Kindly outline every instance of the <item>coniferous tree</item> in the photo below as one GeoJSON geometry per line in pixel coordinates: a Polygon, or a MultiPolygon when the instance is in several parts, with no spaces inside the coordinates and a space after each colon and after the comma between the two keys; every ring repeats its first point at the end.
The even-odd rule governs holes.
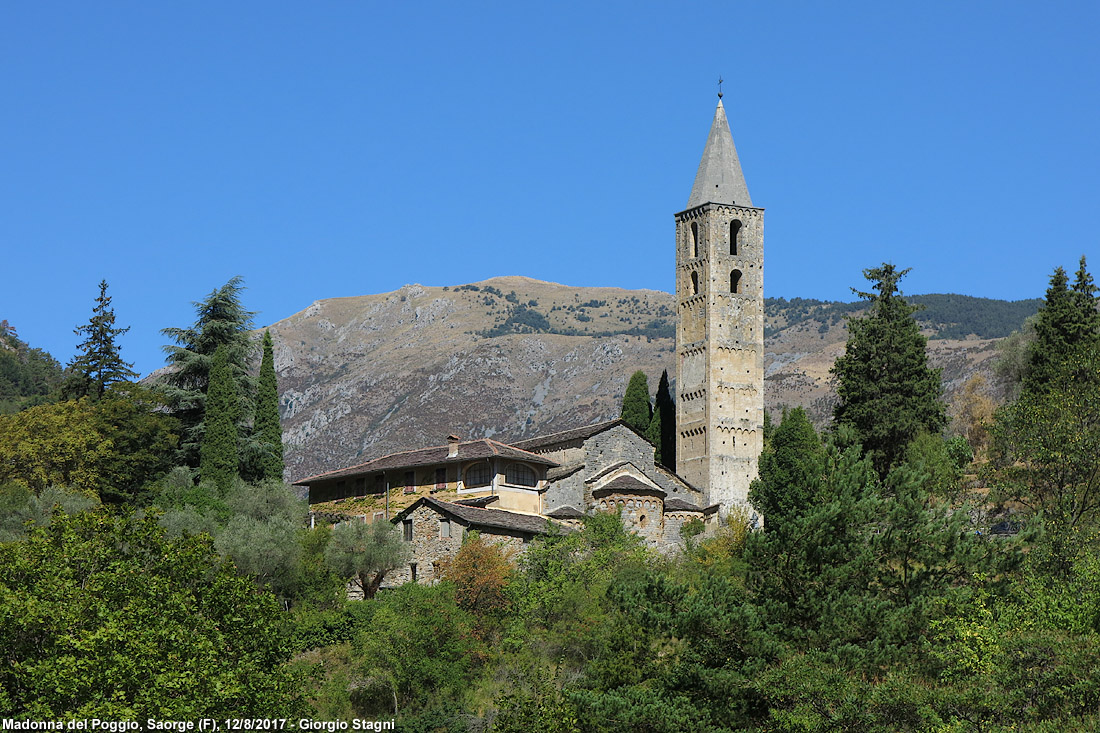
{"type": "Polygon", "coordinates": [[[813,502],[818,492],[823,475],[825,454],[821,441],[801,406],[785,413],[771,440],[770,449],[760,456],[759,477],[750,486],[749,501],[765,518],[765,531],[783,530],[790,521],[804,513],[813,502]]]}
{"type": "Polygon", "coordinates": [[[647,378],[643,371],[639,370],[632,375],[623,398],[621,416],[628,426],[644,435],[647,431],[652,415],[652,411],[648,389],[647,378]]]}
{"type": "Polygon", "coordinates": [[[1051,278],[1045,301],[1039,312],[1035,327],[1035,338],[1029,347],[1027,368],[1023,383],[1024,392],[1040,392],[1056,381],[1057,373],[1069,357],[1080,347],[1100,340],[1100,314],[1097,310],[1096,288],[1091,275],[1087,272],[1085,258],[1082,256],[1074,284],[1070,289],[1068,278],[1063,268],[1057,267],[1051,278]]]}
{"type": "Polygon", "coordinates": [[[255,427],[255,434],[259,442],[263,457],[263,470],[264,478],[274,480],[282,480],[285,466],[278,403],[279,399],[273,352],[273,342],[269,331],[265,330],[263,341],[263,353],[258,382],[255,427]]]}
{"type": "Polygon", "coordinates": [[[115,339],[129,331],[129,327],[115,328],[115,312],[111,306],[111,298],[107,293],[108,283],[103,279],[99,285],[99,292],[93,314],[88,323],[73,330],[75,334],[84,336],[84,341],[77,346],[80,352],[68,366],[69,373],[62,390],[66,398],[74,399],[89,395],[93,399],[101,398],[109,385],[117,382],[128,381],[138,376],[131,368],[133,364],[124,361],[120,355],[120,347],[115,339]]]}
{"type": "Polygon", "coordinates": [[[209,375],[209,386],[207,391],[203,438],[201,444],[199,474],[200,480],[212,482],[224,494],[229,490],[238,474],[238,423],[240,412],[239,400],[228,357],[228,348],[219,345],[215,353],[209,375]]]}
{"type": "Polygon", "coordinates": [[[896,284],[909,270],[898,270],[891,264],[884,263],[881,267],[864,270],[864,276],[873,283],[874,294],[852,290],[870,302],[869,312],[863,317],[849,319],[849,334],[845,354],[837,359],[831,371],[837,376],[839,402],[834,411],[835,423],[853,427],[881,477],[900,461],[908,444],[921,432],[938,433],[946,424],[945,406],[941,400],[940,370],[928,368],[926,341],[913,315],[917,309],[903,298],[896,284]]]}
{"type": "Polygon", "coordinates": [[[663,370],[655,398],[654,411],[654,419],[659,421],[658,461],[675,472],[676,460],[676,425],[675,404],[673,400],[667,370],[663,370]]]}
{"type": "Polygon", "coordinates": [[[203,432],[205,404],[213,357],[219,346],[226,349],[227,363],[241,403],[241,419],[251,414],[253,382],[249,372],[254,345],[249,336],[254,313],[244,309],[240,296],[243,286],[242,278],[237,276],[209,294],[205,300],[194,303],[197,319],[190,328],[165,328],[162,333],[175,341],[177,345],[165,346],[170,369],[164,380],[163,388],[171,411],[181,423],[181,460],[189,466],[197,467],[203,432]]]}

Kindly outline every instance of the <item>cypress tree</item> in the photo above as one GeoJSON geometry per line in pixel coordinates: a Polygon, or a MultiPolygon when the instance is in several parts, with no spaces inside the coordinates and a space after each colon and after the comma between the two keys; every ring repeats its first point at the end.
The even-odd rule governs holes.
{"type": "Polygon", "coordinates": [[[652,411],[648,389],[647,378],[643,371],[639,370],[632,375],[623,398],[621,416],[627,425],[643,435],[647,432],[652,415],[652,411]]]}
{"type": "Polygon", "coordinates": [[[115,328],[115,312],[111,306],[111,298],[107,293],[108,283],[103,279],[98,286],[100,290],[92,316],[88,323],[74,329],[74,333],[85,337],[83,342],[78,345],[80,352],[68,366],[69,375],[63,387],[64,396],[73,400],[87,395],[94,399],[101,398],[110,384],[131,380],[139,375],[131,369],[132,364],[122,360],[116,338],[128,332],[129,328],[115,328]]]}
{"type": "Polygon", "coordinates": [[[655,398],[653,411],[649,427],[645,436],[657,447],[655,460],[675,472],[676,457],[675,405],[672,399],[667,370],[663,370],[655,398]]]}
{"type": "Polygon", "coordinates": [[[831,371],[838,379],[839,402],[834,411],[835,423],[853,427],[880,476],[885,476],[890,468],[900,462],[909,443],[922,432],[939,433],[947,423],[945,406],[941,400],[940,370],[929,368],[924,338],[913,315],[918,308],[908,303],[901,294],[896,283],[910,270],[898,270],[890,263],[864,271],[864,276],[873,283],[874,293],[854,292],[870,302],[869,312],[862,318],[849,318],[849,334],[845,354],[837,359],[831,371]]]}
{"type": "Polygon", "coordinates": [[[765,528],[768,532],[785,529],[792,520],[806,512],[818,494],[824,469],[825,450],[802,406],[784,413],[781,423],[775,430],[770,443],[770,449],[760,455],[759,476],[750,486],[749,501],[765,518],[765,528]]]}
{"type": "Polygon", "coordinates": [[[278,405],[279,399],[273,353],[273,344],[270,331],[265,330],[263,341],[263,355],[259,374],[255,426],[255,434],[259,441],[263,454],[263,473],[265,479],[281,481],[285,469],[283,452],[282,435],[278,405]]]}
{"type": "Polygon", "coordinates": [[[212,482],[224,495],[231,487],[234,479],[238,474],[238,431],[237,426],[240,415],[240,407],[236,386],[229,363],[228,350],[225,346],[219,346],[215,352],[209,375],[209,385],[207,393],[203,435],[200,450],[199,476],[201,481],[212,482]]]}

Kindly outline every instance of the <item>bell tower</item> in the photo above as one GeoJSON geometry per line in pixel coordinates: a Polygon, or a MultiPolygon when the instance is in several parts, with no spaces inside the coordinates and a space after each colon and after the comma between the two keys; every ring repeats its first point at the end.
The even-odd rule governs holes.
{"type": "Polygon", "coordinates": [[[755,479],[763,443],[763,228],[764,210],[752,205],[719,92],[719,101],[686,209],[676,215],[677,381],[676,385],[677,473],[705,492],[709,502],[720,504],[723,516],[736,504],[746,505],[750,483],[755,479]]]}

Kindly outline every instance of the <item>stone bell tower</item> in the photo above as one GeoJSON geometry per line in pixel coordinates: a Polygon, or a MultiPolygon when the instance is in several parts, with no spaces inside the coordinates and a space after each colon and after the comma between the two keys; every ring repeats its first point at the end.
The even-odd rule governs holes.
{"type": "Polygon", "coordinates": [[[763,441],[763,228],[764,210],[752,205],[720,95],[717,107],[686,210],[676,214],[677,378],[676,393],[677,473],[706,492],[709,502],[720,504],[723,516],[735,505],[746,504],[750,483],[756,478],[763,441]]]}

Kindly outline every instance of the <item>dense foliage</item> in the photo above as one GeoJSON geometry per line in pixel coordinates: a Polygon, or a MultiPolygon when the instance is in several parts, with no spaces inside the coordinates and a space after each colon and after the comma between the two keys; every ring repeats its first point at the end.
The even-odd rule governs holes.
{"type": "Polygon", "coordinates": [[[139,376],[131,369],[132,365],[121,358],[121,348],[116,339],[128,331],[129,327],[120,328],[115,326],[115,315],[111,303],[111,297],[107,295],[108,283],[104,280],[99,283],[99,294],[89,322],[76,328],[73,332],[85,338],[78,346],[79,352],[69,364],[63,390],[65,398],[76,399],[87,396],[93,399],[101,399],[110,385],[131,380],[139,376]]]}
{"type": "Polygon", "coordinates": [[[263,352],[257,386],[255,432],[261,456],[263,478],[267,480],[282,480],[285,467],[279,409],[279,398],[276,372],[274,364],[274,344],[269,330],[265,330],[262,343],[263,352]]]}
{"type": "Polygon", "coordinates": [[[624,422],[630,427],[641,434],[645,434],[649,427],[652,416],[652,410],[646,374],[639,370],[633,373],[630,379],[623,398],[621,410],[621,416],[624,422]]]}
{"type": "Polygon", "coordinates": [[[44,350],[31,347],[19,339],[13,326],[3,319],[0,323],[0,415],[13,413],[25,408],[47,402],[49,395],[60,387],[63,373],[60,363],[44,350]]]}
{"type": "Polygon", "coordinates": [[[254,388],[250,367],[254,346],[249,336],[254,313],[245,309],[241,300],[241,293],[244,288],[242,277],[234,277],[222,287],[214,290],[202,301],[195,303],[196,321],[190,328],[164,328],[162,333],[177,343],[165,347],[169,368],[160,387],[166,394],[169,406],[181,425],[180,461],[196,469],[199,465],[204,429],[205,404],[215,354],[220,346],[224,349],[227,366],[241,404],[238,416],[242,429],[251,418],[254,388]]]}
{"type": "Polygon", "coordinates": [[[152,718],[181,720],[228,716],[250,711],[273,717],[288,716],[304,710],[297,700],[298,681],[284,667],[291,651],[278,630],[283,623],[275,600],[222,564],[206,538],[167,539],[153,516],[113,516],[97,512],[58,517],[22,541],[0,544],[0,679],[0,710],[19,719],[46,720],[66,717],[120,720],[152,718]]]}
{"type": "Polygon", "coordinates": [[[223,493],[227,492],[238,475],[239,437],[238,430],[241,408],[236,382],[233,377],[226,347],[221,344],[215,351],[210,370],[208,387],[206,395],[200,451],[199,479],[216,485],[223,493]]]}
{"type": "MultiPolygon", "coordinates": [[[[1035,314],[1042,302],[1038,299],[1008,301],[953,294],[928,294],[907,297],[909,303],[922,307],[915,317],[922,328],[931,331],[930,339],[965,338],[972,335],[985,339],[1003,338],[1020,329],[1025,320],[1035,314]]],[[[811,320],[830,325],[836,325],[844,318],[858,313],[866,308],[866,303],[862,301],[847,303],[801,298],[781,298],[765,298],[765,314],[770,324],[766,328],[766,336],[776,332],[776,323],[789,327],[811,320]]]]}
{"type": "Polygon", "coordinates": [[[663,370],[662,374],[654,400],[652,417],[646,432],[646,437],[656,448],[655,458],[657,462],[674,471],[676,466],[676,410],[671,391],[667,370],[663,370]]]}
{"type": "Polygon", "coordinates": [[[873,293],[854,291],[871,304],[866,315],[848,320],[849,336],[844,354],[836,360],[831,372],[837,377],[838,403],[834,411],[835,423],[852,427],[882,477],[898,463],[910,442],[923,432],[938,433],[946,426],[946,411],[941,399],[940,369],[929,369],[925,338],[913,316],[917,309],[901,296],[897,283],[907,273],[885,263],[879,267],[863,271],[872,284],[873,293]]]}

